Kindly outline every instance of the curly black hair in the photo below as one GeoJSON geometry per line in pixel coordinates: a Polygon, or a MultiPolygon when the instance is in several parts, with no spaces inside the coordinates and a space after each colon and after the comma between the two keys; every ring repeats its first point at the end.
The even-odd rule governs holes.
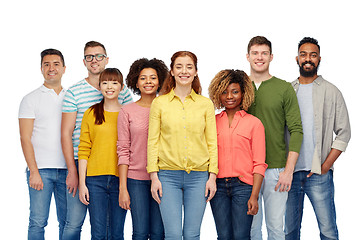
{"type": "Polygon", "coordinates": [[[151,68],[153,69],[157,72],[159,83],[158,93],[160,90],[165,79],[167,78],[169,71],[167,67],[163,61],[155,58],[149,60],[146,58],[142,58],[137,60],[131,65],[131,66],[128,74],[126,78],[126,83],[128,87],[132,90],[134,94],[140,95],[140,91],[137,87],[136,85],[141,71],[146,68],[151,68]]]}

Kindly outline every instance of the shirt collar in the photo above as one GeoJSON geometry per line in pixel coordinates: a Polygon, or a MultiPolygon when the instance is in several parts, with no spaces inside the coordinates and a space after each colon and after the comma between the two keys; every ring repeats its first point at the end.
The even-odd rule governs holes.
{"type": "MultiPolygon", "coordinates": [[[[44,85],[41,85],[40,90],[43,92],[56,92],[52,89],[48,88],[44,85]]],[[[65,91],[65,90],[63,87],[61,91],[60,93],[66,92],[65,91]]]]}
{"type": "MultiPolygon", "coordinates": [[[[185,98],[189,98],[191,99],[195,102],[197,97],[198,97],[194,90],[192,88],[190,95],[189,95],[185,98]]],[[[174,89],[170,89],[172,90],[168,93],[169,95],[169,99],[170,103],[175,97],[177,97],[174,92],[174,89]]]]}
{"type": "Polygon", "coordinates": [[[313,81],[318,85],[320,85],[323,81],[324,80],[321,75],[317,75],[319,76],[313,81]]]}
{"type": "MultiPolygon", "coordinates": [[[[320,85],[324,80],[321,75],[318,75],[318,76],[313,82],[317,84],[318,85],[320,85]]],[[[299,85],[300,85],[299,79],[298,77],[295,81],[294,86],[299,85]]]]}
{"type": "MultiPolygon", "coordinates": [[[[235,114],[235,116],[237,115],[241,115],[239,116],[243,117],[247,114],[245,110],[239,110],[241,111],[237,111],[235,114]]],[[[220,119],[221,118],[226,114],[226,112],[224,109],[219,115],[220,119]]]]}

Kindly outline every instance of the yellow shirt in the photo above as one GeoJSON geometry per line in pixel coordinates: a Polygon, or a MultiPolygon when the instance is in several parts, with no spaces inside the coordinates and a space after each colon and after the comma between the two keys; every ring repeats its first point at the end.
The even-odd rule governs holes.
{"type": "Polygon", "coordinates": [[[104,111],[105,121],[102,125],[95,125],[95,118],[92,110],[89,109],[85,111],[82,121],[80,136],[80,141],[78,154],[79,160],[82,159],[87,160],[87,176],[110,175],[118,176],[118,170],[117,161],[118,161],[116,145],[117,139],[117,124],[118,112],[110,112],[104,111]]]}
{"type": "Polygon", "coordinates": [[[207,98],[197,94],[192,90],[191,94],[185,98],[183,103],[173,90],[167,94],[157,97],[152,103],[150,112],[149,123],[148,148],[148,157],[147,170],[149,173],[159,171],[159,169],[168,170],[184,170],[189,173],[191,171],[208,171],[217,174],[218,170],[217,136],[215,118],[215,113],[213,103],[207,98]]]}

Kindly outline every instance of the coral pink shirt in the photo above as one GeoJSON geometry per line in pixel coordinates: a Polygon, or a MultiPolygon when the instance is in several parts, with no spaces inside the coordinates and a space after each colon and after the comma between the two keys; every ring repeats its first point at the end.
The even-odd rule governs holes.
{"type": "Polygon", "coordinates": [[[128,178],[139,180],[150,180],[150,177],[146,170],[147,160],[147,148],[148,134],[149,118],[150,108],[142,107],[135,103],[131,103],[122,107],[119,113],[117,126],[118,132],[117,150],[118,158],[118,164],[123,164],[128,165],[128,178]]]}
{"type": "Polygon", "coordinates": [[[263,125],[259,119],[250,114],[248,114],[243,110],[242,110],[235,113],[231,126],[229,128],[229,121],[225,110],[216,116],[218,147],[218,160],[219,172],[216,178],[235,177],[239,177],[240,180],[250,185],[253,185],[253,175],[255,172],[264,176],[267,165],[265,162],[265,131],[263,125]]]}

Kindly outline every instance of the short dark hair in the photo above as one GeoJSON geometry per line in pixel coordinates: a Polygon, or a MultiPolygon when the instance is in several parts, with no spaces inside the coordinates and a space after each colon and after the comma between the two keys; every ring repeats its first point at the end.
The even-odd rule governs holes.
{"type": "Polygon", "coordinates": [[[49,48],[51,49],[46,49],[41,52],[41,66],[43,62],[43,58],[48,55],[58,55],[61,59],[63,66],[65,66],[65,63],[63,55],[59,50],[53,49],[49,48]]]}
{"type": "Polygon", "coordinates": [[[310,43],[316,45],[318,48],[320,53],[320,45],[319,45],[317,40],[311,37],[305,37],[299,42],[298,47],[298,51],[302,45],[306,43],[310,43]]]}
{"type": "Polygon", "coordinates": [[[126,83],[128,87],[132,90],[134,94],[140,94],[140,90],[136,86],[141,71],[146,68],[151,68],[155,70],[157,74],[159,83],[159,87],[157,92],[159,92],[159,90],[162,86],[165,79],[167,78],[169,70],[168,69],[163,61],[155,58],[149,60],[146,58],[142,58],[137,60],[131,65],[131,66],[128,74],[126,78],[126,83]]]}
{"type": "Polygon", "coordinates": [[[92,47],[98,47],[98,46],[103,48],[105,53],[105,55],[107,55],[106,50],[104,45],[99,42],[95,41],[90,41],[86,43],[84,49],[84,54],[86,50],[86,49],[92,47]]]}
{"type": "Polygon", "coordinates": [[[270,50],[270,54],[272,54],[272,45],[271,43],[266,37],[262,36],[257,36],[253,37],[249,42],[248,45],[247,52],[250,53],[250,48],[254,45],[266,45],[268,46],[270,50]]]}

